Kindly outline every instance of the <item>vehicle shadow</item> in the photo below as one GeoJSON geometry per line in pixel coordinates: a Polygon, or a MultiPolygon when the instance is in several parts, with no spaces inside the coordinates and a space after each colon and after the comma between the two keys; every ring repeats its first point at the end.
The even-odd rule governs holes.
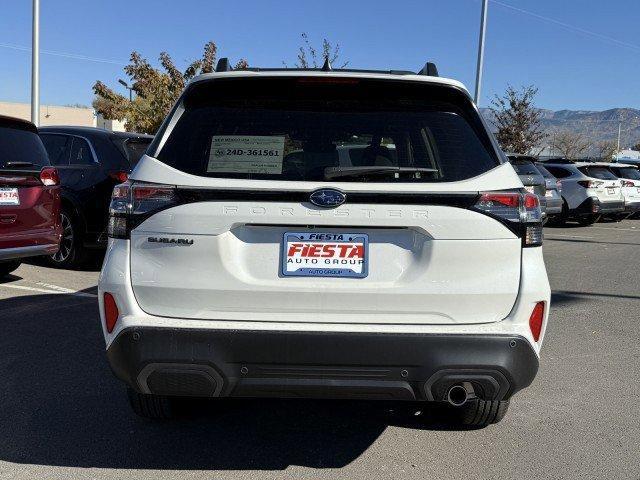
{"type": "Polygon", "coordinates": [[[551,305],[554,306],[571,303],[583,303],[596,300],[596,299],[609,298],[613,298],[636,301],[640,300],[640,296],[621,294],[588,292],[566,291],[553,291],[551,295],[551,305]]]}
{"type": "Polygon", "coordinates": [[[609,245],[627,245],[636,246],[640,245],[640,243],[632,242],[625,242],[607,241],[593,240],[589,240],[570,238],[557,238],[549,237],[548,240],[557,242],[580,243],[602,244],[609,245]]]}
{"type": "Polygon", "coordinates": [[[370,447],[389,425],[411,428],[447,429],[424,415],[416,416],[413,408],[396,409],[379,403],[263,400],[197,402],[185,418],[164,422],[145,421],[132,414],[126,401],[124,388],[111,374],[106,360],[95,299],[85,295],[94,292],[93,288],[81,292],[84,296],[68,294],[40,295],[20,295],[0,301],[0,324],[3,334],[0,338],[0,375],[4,383],[0,396],[0,430],[4,438],[0,445],[0,460],[17,463],[61,466],[142,469],[255,469],[278,470],[294,465],[316,468],[339,468],[353,461],[370,447]]]}
{"type": "MultiPolygon", "coordinates": [[[[97,272],[101,270],[104,255],[99,252],[91,252],[83,264],[68,270],[92,272],[97,272]]],[[[49,263],[45,257],[32,257],[24,259],[24,263],[37,266],[49,268],[56,268],[49,263]]]]}

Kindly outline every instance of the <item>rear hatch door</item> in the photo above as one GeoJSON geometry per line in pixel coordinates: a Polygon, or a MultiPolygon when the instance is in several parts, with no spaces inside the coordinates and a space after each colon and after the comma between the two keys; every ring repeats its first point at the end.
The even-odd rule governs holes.
{"type": "Polygon", "coordinates": [[[131,280],[137,301],[146,312],[161,316],[202,319],[318,323],[409,324],[463,324],[493,322],[506,318],[515,303],[520,283],[521,239],[496,219],[474,209],[480,191],[523,188],[519,178],[508,164],[503,164],[466,94],[417,84],[340,80],[316,85],[307,79],[276,80],[258,85],[247,82],[213,82],[187,92],[173,129],[160,133],[155,158],[145,155],[131,176],[132,182],[152,182],[140,185],[139,206],[167,202],[160,210],[144,215],[131,232],[131,280]],[[360,150],[356,164],[345,165],[337,150],[346,144],[360,150]]]}
{"type": "Polygon", "coordinates": [[[0,249],[21,246],[20,237],[51,231],[56,221],[52,214],[54,203],[53,195],[47,192],[40,180],[40,169],[49,165],[46,152],[36,132],[21,122],[8,122],[0,119],[0,249]]]}

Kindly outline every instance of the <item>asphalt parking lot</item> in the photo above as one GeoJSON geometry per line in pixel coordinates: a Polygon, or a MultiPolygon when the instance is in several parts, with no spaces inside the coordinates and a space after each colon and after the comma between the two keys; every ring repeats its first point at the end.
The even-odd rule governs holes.
{"type": "Polygon", "coordinates": [[[0,478],[262,478],[356,479],[387,478],[497,478],[587,478],[640,479],[640,225],[640,220],[598,224],[587,228],[546,228],[545,258],[553,291],[551,320],[542,354],[540,373],[532,386],[515,397],[505,421],[483,430],[451,431],[439,425],[432,411],[417,415],[414,409],[376,404],[300,401],[249,401],[200,405],[192,416],[164,424],[139,420],[129,410],[122,387],[110,373],[103,350],[103,341],[97,317],[96,293],[97,269],[71,272],[24,264],[0,286],[0,376],[5,384],[0,391],[0,478]]]}

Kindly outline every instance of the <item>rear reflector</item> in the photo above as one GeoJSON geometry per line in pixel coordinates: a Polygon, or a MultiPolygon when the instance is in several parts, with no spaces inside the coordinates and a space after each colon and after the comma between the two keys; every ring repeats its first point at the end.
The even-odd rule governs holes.
{"type": "Polygon", "coordinates": [[[530,317],[529,322],[530,329],[533,337],[536,342],[538,342],[540,337],[541,332],[544,318],[544,302],[538,302],[535,306],[530,317]]]}
{"type": "Polygon", "coordinates": [[[40,180],[43,185],[48,186],[54,186],[59,185],[60,181],[59,182],[59,177],[57,169],[52,167],[43,167],[40,173],[40,180]]]}
{"type": "Polygon", "coordinates": [[[104,293],[104,305],[105,321],[107,332],[110,333],[112,332],[118,319],[119,313],[114,297],[109,293],[104,293]]]}

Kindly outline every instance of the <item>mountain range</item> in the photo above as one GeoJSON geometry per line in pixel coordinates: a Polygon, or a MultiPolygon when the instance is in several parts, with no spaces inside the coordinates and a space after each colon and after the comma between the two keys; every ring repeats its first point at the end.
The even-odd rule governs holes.
{"type": "MultiPolygon", "coordinates": [[[[562,110],[556,111],[541,109],[541,121],[544,129],[551,138],[555,132],[567,130],[585,135],[595,144],[602,141],[610,141],[617,142],[618,130],[620,124],[620,149],[629,148],[640,143],[640,109],[628,108],[615,108],[602,111],[576,110],[562,110]]],[[[492,121],[493,116],[491,110],[487,108],[481,108],[480,111],[493,127],[492,121]]]]}

